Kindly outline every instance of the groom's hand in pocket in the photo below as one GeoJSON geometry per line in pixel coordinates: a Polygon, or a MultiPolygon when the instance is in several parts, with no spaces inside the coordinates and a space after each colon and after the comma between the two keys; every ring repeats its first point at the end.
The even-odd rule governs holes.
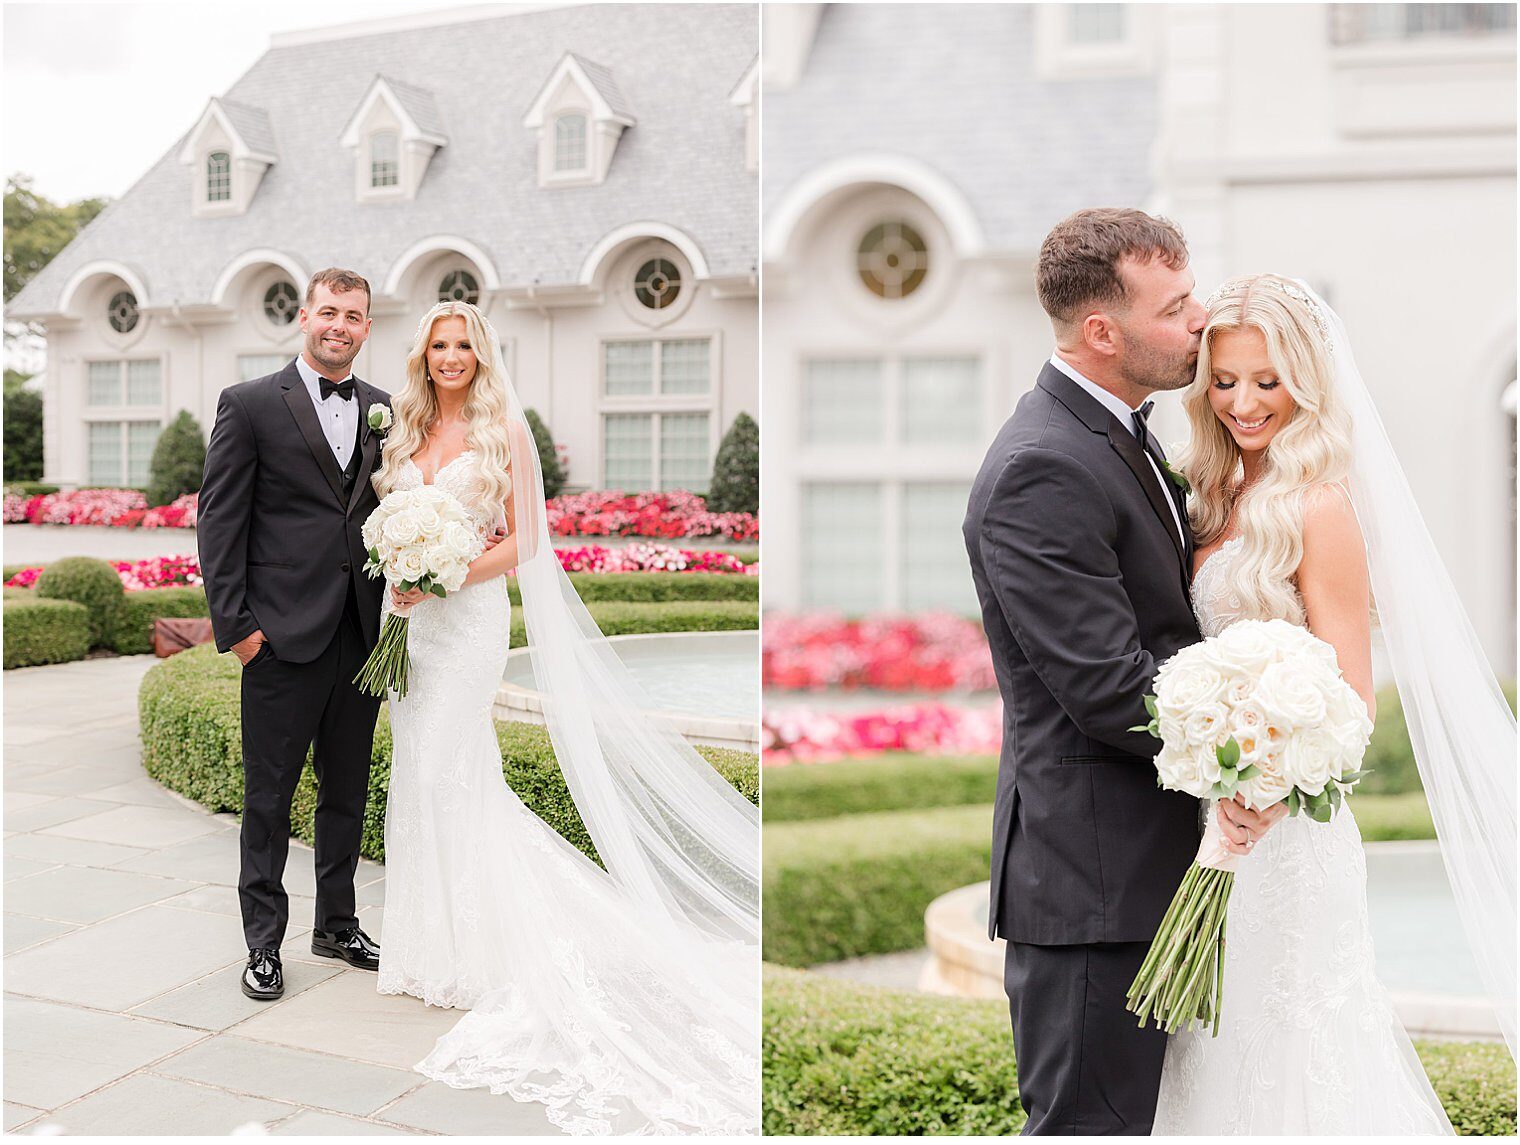
{"type": "Polygon", "coordinates": [[[1234,798],[1220,801],[1217,812],[1220,827],[1224,834],[1227,848],[1231,853],[1239,855],[1248,854],[1268,830],[1288,814],[1287,803],[1279,803],[1260,811],[1252,810],[1234,798]]]}
{"type": "Polygon", "coordinates": [[[246,666],[258,653],[261,646],[266,642],[266,638],[260,628],[231,647],[231,651],[237,656],[242,666],[246,666]]]}

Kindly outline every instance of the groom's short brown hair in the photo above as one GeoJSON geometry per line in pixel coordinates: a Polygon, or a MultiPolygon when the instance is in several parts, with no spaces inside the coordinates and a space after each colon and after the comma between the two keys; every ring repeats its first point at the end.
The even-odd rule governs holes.
{"type": "Polygon", "coordinates": [[[1180,230],[1168,220],[1128,208],[1095,208],[1079,211],[1060,222],[1047,235],[1040,248],[1036,271],[1037,293],[1042,307],[1058,326],[1077,321],[1082,310],[1095,304],[1123,303],[1126,291],[1117,267],[1125,257],[1146,260],[1158,257],[1171,268],[1187,266],[1188,250],[1180,230]]]}
{"type": "Polygon", "coordinates": [[[320,270],[311,276],[308,282],[305,297],[307,308],[313,304],[316,285],[325,285],[336,294],[346,293],[355,290],[362,290],[366,297],[365,309],[367,314],[371,297],[371,289],[367,280],[356,272],[341,268],[331,267],[320,270]]]}

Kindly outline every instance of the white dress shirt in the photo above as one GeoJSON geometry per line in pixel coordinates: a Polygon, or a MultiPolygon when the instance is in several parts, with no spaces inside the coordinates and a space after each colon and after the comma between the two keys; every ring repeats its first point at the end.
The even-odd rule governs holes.
{"type": "MultiPolygon", "coordinates": [[[[332,393],[324,400],[321,396],[320,382],[323,378],[306,361],[303,355],[297,355],[296,365],[317,412],[319,422],[341,470],[346,469],[353,452],[359,425],[359,408],[360,396],[356,387],[352,398],[347,401],[332,393]]],[[[351,371],[346,378],[353,378],[351,371]]]]}
{"type": "MultiPolygon", "coordinates": [[[[1110,411],[1127,431],[1138,440],[1132,415],[1136,411],[1112,393],[1085,377],[1057,354],[1053,353],[1049,363],[1077,384],[1110,411]]],[[[1162,471],[1149,451],[1145,450],[1145,454],[1156,477],[1170,510],[1179,539],[1186,540],[1177,506],[1176,499],[1170,495],[1170,479],[1162,471]]]]}

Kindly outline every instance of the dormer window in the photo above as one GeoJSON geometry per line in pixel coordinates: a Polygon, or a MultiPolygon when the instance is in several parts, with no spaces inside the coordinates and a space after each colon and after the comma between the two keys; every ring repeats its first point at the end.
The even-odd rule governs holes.
{"type": "Polygon", "coordinates": [[[372,136],[370,143],[370,186],[374,189],[399,186],[400,162],[399,138],[395,133],[383,132],[372,136]]]}
{"type": "Polygon", "coordinates": [[[269,118],[264,109],[213,98],[187,137],[178,159],[191,169],[192,212],[199,217],[219,217],[245,214],[267,169],[278,160],[269,118]]]}
{"type": "Polygon", "coordinates": [[[208,203],[231,201],[232,194],[232,167],[230,154],[225,151],[216,151],[207,156],[206,169],[206,199],[208,203]]]}
{"type": "Polygon", "coordinates": [[[377,75],[354,111],[340,138],[340,145],[355,152],[355,197],[361,202],[413,201],[435,152],[447,143],[435,99],[429,90],[377,75]]]}
{"type": "Polygon", "coordinates": [[[557,173],[568,172],[583,172],[587,165],[587,118],[578,112],[560,115],[555,122],[555,151],[554,168],[557,173]]]}
{"type": "Polygon", "coordinates": [[[523,125],[537,134],[539,182],[541,187],[596,185],[606,180],[619,139],[625,129],[635,125],[634,113],[609,69],[568,52],[557,64],[523,119],[523,125]]]}

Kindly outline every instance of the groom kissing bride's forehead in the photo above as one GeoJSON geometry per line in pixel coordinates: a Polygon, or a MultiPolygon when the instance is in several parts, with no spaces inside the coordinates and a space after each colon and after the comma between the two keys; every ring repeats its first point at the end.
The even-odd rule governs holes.
{"type": "MultiPolygon", "coordinates": [[[[1169,478],[1165,453],[1146,423],[1153,391],[1176,391],[1193,383],[1207,311],[1194,295],[1185,241],[1175,225],[1133,209],[1082,210],[1054,227],[1041,246],[1036,275],[1038,295],[1051,320],[1056,348],[990,448],[972,489],[963,531],[1004,704],[1004,730],[994,811],[989,936],[1007,938],[1005,973],[1028,1132],[1149,1132],[1167,1039],[1156,1029],[1140,1029],[1125,1008],[1126,993],[1199,842],[1199,802],[1156,786],[1151,736],[1133,729],[1159,664],[1201,638],[1189,596],[1194,541],[1181,488],[1169,478]]],[[[1260,835],[1266,819],[1238,809],[1260,835]]]]}

